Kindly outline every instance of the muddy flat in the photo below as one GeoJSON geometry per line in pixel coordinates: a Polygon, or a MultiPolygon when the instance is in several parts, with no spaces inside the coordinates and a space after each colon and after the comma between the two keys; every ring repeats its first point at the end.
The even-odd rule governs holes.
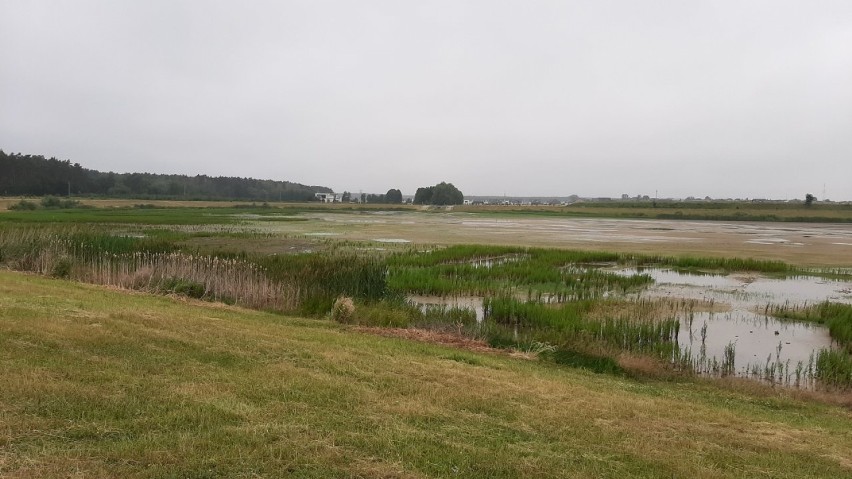
{"type": "Polygon", "coordinates": [[[387,242],[388,237],[399,243],[426,244],[496,244],[669,254],[686,254],[716,256],[737,256],[764,259],[778,259],[805,266],[852,267],[852,225],[842,224],[717,222],[713,221],[607,219],[585,219],[541,217],[499,218],[478,214],[454,212],[438,213],[377,211],[345,214],[330,212],[305,213],[308,221],[269,224],[259,222],[253,226],[268,232],[313,236],[324,235],[346,240],[387,242]]]}

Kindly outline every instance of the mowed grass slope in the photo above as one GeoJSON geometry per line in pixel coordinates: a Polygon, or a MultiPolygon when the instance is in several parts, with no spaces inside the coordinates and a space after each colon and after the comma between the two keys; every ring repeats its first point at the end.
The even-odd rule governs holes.
{"type": "Polygon", "coordinates": [[[679,477],[702,478],[735,477],[852,477],[852,414],[848,410],[789,399],[759,397],[721,390],[707,383],[640,382],[517,359],[363,334],[326,321],[297,319],[211,304],[108,290],[103,288],[0,271],[0,477],[679,477]]]}

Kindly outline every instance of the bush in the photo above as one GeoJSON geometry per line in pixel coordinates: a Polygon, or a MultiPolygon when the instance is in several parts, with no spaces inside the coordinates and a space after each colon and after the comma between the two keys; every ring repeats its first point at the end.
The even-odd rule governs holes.
{"type": "Polygon", "coordinates": [[[58,260],[54,265],[51,272],[51,276],[58,278],[64,278],[66,279],[70,277],[72,266],[72,262],[69,258],[65,257],[58,260]]]}
{"type": "Polygon", "coordinates": [[[184,295],[193,298],[200,299],[204,297],[206,290],[204,284],[180,278],[171,278],[165,279],[160,283],[160,289],[165,292],[184,295]]]}
{"type": "Polygon", "coordinates": [[[17,203],[13,204],[8,207],[9,210],[17,210],[22,211],[35,210],[38,208],[37,204],[26,200],[21,200],[17,203]]]}
{"type": "Polygon", "coordinates": [[[62,199],[57,197],[51,196],[45,196],[41,201],[41,206],[46,209],[68,209],[80,207],[80,202],[76,200],[66,199],[62,199]]]}
{"type": "Polygon", "coordinates": [[[331,316],[333,320],[342,323],[350,323],[355,312],[355,306],[352,299],[341,295],[334,303],[331,310],[331,316]]]}

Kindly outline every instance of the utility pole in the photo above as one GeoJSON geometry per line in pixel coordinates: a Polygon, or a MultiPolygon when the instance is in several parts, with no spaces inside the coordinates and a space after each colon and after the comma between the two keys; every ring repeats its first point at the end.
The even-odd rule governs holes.
{"type": "Polygon", "coordinates": [[[72,182],[68,181],[68,197],[72,196],[71,195],[71,183],[72,182]]]}

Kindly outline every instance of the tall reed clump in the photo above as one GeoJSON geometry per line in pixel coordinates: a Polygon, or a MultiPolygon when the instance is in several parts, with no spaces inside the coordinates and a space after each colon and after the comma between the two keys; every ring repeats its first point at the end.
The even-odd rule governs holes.
{"type": "Polygon", "coordinates": [[[58,227],[51,225],[13,226],[0,224],[0,262],[13,269],[47,274],[51,274],[55,263],[60,259],[91,260],[106,254],[126,254],[139,252],[154,253],[176,252],[177,248],[172,242],[159,238],[120,235],[112,234],[94,226],[68,226],[58,227]]]}
{"type": "Polygon", "coordinates": [[[666,266],[682,270],[713,270],[726,272],[743,271],[783,274],[798,272],[796,268],[782,261],[766,260],[761,260],[750,258],[721,258],[697,257],[637,256],[636,261],[637,265],[649,265],[666,266]]]}
{"type": "Polygon", "coordinates": [[[305,314],[325,314],[330,310],[335,300],[341,296],[350,297],[358,301],[369,303],[380,301],[387,293],[387,268],[383,259],[371,256],[361,256],[346,252],[332,252],[325,254],[306,254],[256,257],[252,259],[263,269],[270,279],[282,283],[299,285],[300,311],[305,314]]]}
{"type": "Polygon", "coordinates": [[[492,324],[490,332],[492,343],[500,344],[536,341],[559,345],[581,342],[585,340],[599,341],[615,347],[622,351],[653,352],[668,357],[677,346],[677,338],[680,326],[679,321],[672,319],[657,321],[636,320],[626,316],[597,319],[589,319],[588,314],[595,303],[591,301],[581,301],[564,304],[557,307],[534,301],[521,301],[511,297],[486,298],[483,305],[485,321],[492,324]]]}
{"type": "Polygon", "coordinates": [[[823,349],[819,351],[816,360],[816,375],[819,380],[826,384],[843,389],[847,389],[852,388],[852,356],[842,351],[827,349],[823,349]]]}
{"type": "Polygon", "coordinates": [[[224,302],[252,308],[282,311],[293,311],[299,306],[299,290],[295,285],[271,280],[262,268],[249,261],[173,252],[169,253],[137,253],[121,255],[104,255],[82,264],[74,278],[86,282],[154,292],[178,292],[205,299],[224,302]]]}

